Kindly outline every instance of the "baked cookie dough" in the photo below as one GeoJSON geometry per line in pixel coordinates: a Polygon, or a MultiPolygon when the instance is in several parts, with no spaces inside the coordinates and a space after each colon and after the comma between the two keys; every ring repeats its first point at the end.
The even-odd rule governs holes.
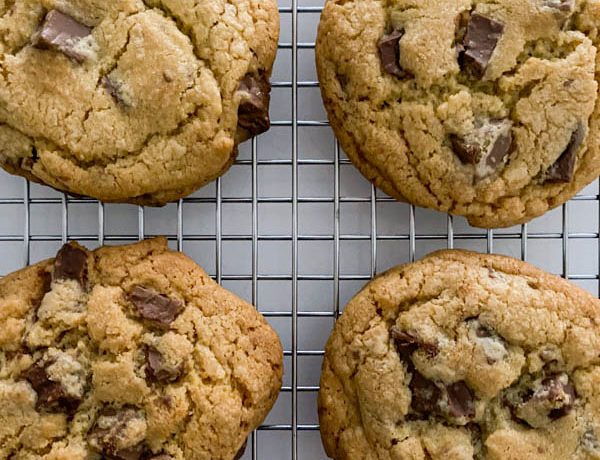
{"type": "Polygon", "coordinates": [[[55,258],[0,279],[0,460],[98,460],[102,459],[125,460],[228,460],[241,457],[247,435],[263,421],[278,395],[282,377],[282,349],[277,335],[253,307],[216,284],[201,268],[182,254],[169,251],[163,238],[123,247],[102,248],[91,252],[73,243],[64,246],[55,258]]]}
{"type": "Polygon", "coordinates": [[[515,259],[460,251],[441,251],[413,264],[395,268],[369,283],[347,306],[326,347],[319,399],[319,411],[322,438],[328,455],[337,460],[590,460],[600,458],[600,300],[575,286],[515,259]]]}
{"type": "Polygon", "coordinates": [[[161,205],[187,195],[224,173],[234,161],[239,143],[269,129],[270,76],[279,34],[279,17],[276,0],[208,0],[199,2],[175,0],[20,0],[0,2],[0,165],[8,171],[68,193],[93,197],[106,202],[125,202],[147,205],[161,205]]]}
{"type": "Polygon", "coordinates": [[[317,66],[322,93],[332,127],[349,157],[365,176],[391,196],[410,203],[466,217],[472,225],[482,227],[504,227],[524,223],[567,201],[600,175],[600,107],[598,103],[597,48],[599,44],[600,0],[505,0],[483,1],[455,0],[328,0],[322,15],[316,47],[317,66]]]}

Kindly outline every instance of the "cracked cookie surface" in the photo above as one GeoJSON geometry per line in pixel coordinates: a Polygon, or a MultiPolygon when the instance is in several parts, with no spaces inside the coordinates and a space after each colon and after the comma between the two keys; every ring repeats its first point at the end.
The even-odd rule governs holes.
{"type": "Polygon", "coordinates": [[[599,0],[503,0],[499,1],[455,0],[327,0],[322,16],[317,40],[316,59],[322,94],[331,124],[346,153],[364,175],[391,196],[403,201],[467,217],[472,225],[484,227],[506,227],[528,221],[565,202],[600,175],[600,110],[597,71],[600,17],[599,0]]]}
{"type": "Polygon", "coordinates": [[[105,247],[92,252],[72,243],[63,247],[55,259],[37,264],[0,280],[0,459],[25,460],[151,460],[232,459],[240,457],[248,434],[263,421],[275,401],[281,385],[283,352],[277,334],[253,307],[215,283],[201,268],[182,254],[168,250],[166,240],[156,239],[125,247],[105,247]]]}
{"type": "Polygon", "coordinates": [[[103,201],[158,205],[181,198],[224,173],[234,161],[239,143],[269,128],[270,76],[279,34],[279,16],[275,0],[215,0],[211,1],[149,0],[106,1],[84,0],[19,0],[0,2],[0,165],[10,172],[72,194],[90,196],[103,201]]]}
{"type": "Polygon", "coordinates": [[[463,251],[440,251],[416,263],[395,268],[370,282],[347,306],[326,346],[319,400],[319,414],[323,441],[328,455],[337,460],[525,460],[592,460],[600,457],[600,301],[574,285],[512,258],[477,254],[463,251]]]}

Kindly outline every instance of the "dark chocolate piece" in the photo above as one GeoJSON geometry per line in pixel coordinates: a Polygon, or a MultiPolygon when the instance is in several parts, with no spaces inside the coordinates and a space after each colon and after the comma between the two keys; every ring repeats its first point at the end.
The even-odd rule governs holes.
{"type": "Polygon", "coordinates": [[[534,395],[534,397],[542,400],[546,399],[560,407],[551,410],[548,417],[554,420],[564,417],[569,414],[573,407],[576,397],[575,389],[568,379],[565,384],[561,375],[555,375],[545,379],[542,383],[544,390],[540,395],[534,395]]]}
{"type": "Polygon", "coordinates": [[[81,399],[67,393],[60,382],[55,382],[50,379],[46,371],[47,367],[53,363],[48,361],[44,364],[37,362],[23,373],[22,377],[29,382],[37,394],[36,410],[41,411],[47,411],[53,413],[62,413],[73,414],[77,409],[81,403],[81,399]]]}
{"type": "Polygon", "coordinates": [[[84,62],[85,56],[77,46],[80,41],[91,34],[91,29],[73,18],[57,10],[51,10],[47,14],[42,24],[40,29],[34,36],[32,41],[34,46],[43,49],[49,49],[59,51],[78,62],[84,62]]]}
{"type": "Polygon", "coordinates": [[[491,119],[478,122],[473,132],[463,138],[455,135],[450,135],[450,140],[453,151],[463,164],[475,165],[475,177],[479,180],[493,174],[500,169],[505,163],[513,147],[512,124],[509,120],[502,120],[491,119]]]}
{"type": "Polygon", "coordinates": [[[125,94],[123,90],[123,85],[113,76],[104,76],[101,81],[104,88],[107,92],[114,100],[118,104],[123,107],[128,108],[132,105],[129,99],[125,94]]]}
{"type": "Polygon", "coordinates": [[[400,58],[400,48],[399,43],[404,34],[405,33],[401,30],[396,29],[390,33],[383,36],[378,43],[378,46],[380,54],[380,59],[383,67],[386,72],[400,78],[406,74],[402,69],[399,62],[400,58]]]}
{"type": "Polygon", "coordinates": [[[580,442],[581,446],[583,450],[592,454],[600,454],[600,442],[597,437],[593,429],[589,428],[582,436],[580,442]]]}
{"type": "Polygon", "coordinates": [[[464,40],[463,45],[465,49],[461,56],[462,65],[461,68],[477,78],[483,78],[492,56],[503,33],[504,29],[504,25],[499,22],[475,12],[471,15],[464,40]]]}
{"type": "Polygon", "coordinates": [[[139,411],[132,407],[125,407],[120,409],[106,408],[100,412],[94,425],[88,434],[88,444],[96,451],[104,455],[105,458],[113,460],[139,460],[144,452],[144,447],[143,442],[134,446],[123,448],[119,445],[126,441],[123,437],[125,436],[129,424],[134,421],[143,417],[139,411]]]}
{"type": "Polygon", "coordinates": [[[562,27],[566,23],[569,18],[573,13],[575,9],[575,0],[544,0],[543,5],[544,7],[552,9],[557,20],[562,27]]]}
{"type": "Polygon", "coordinates": [[[509,391],[505,399],[506,403],[510,408],[514,419],[521,421],[534,428],[539,428],[567,415],[571,412],[576,399],[576,391],[566,373],[551,375],[528,383],[521,387],[517,387],[509,391]]]}
{"type": "Polygon", "coordinates": [[[250,137],[265,133],[270,127],[270,119],[269,112],[271,85],[265,75],[247,74],[241,82],[238,91],[241,95],[241,99],[238,111],[238,126],[247,132],[250,137]]]}
{"type": "Polygon", "coordinates": [[[429,380],[417,371],[414,371],[409,387],[412,394],[411,407],[415,412],[428,415],[429,414],[435,414],[439,413],[439,403],[442,397],[442,392],[435,383],[429,380]]]}
{"type": "Polygon", "coordinates": [[[150,346],[146,348],[146,375],[149,380],[157,382],[174,382],[180,377],[183,371],[182,366],[175,368],[167,365],[163,356],[156,348],[150,346]]]}
{"type": "Polygon", "coordinates": [[[448,412],[451,417],[458,418],[464,418],[462,417],[473,418],[475,415],[474,395],[471,389],[467,386],[465,382],[461,381],[462,382],[457,382],[447,387],[448,401],[448,412]]]}
{"type": "Polygon", "coordinates": [[[66,244],[61,249],[55,258],[53,274],[53,280],[77,280],[82,287],[86,285],[87,279],[88,268],[87,261],[87,255],[85,251],[71,244],[66,244]]]}
{"type": "Polygon", "coordinates": [[[585,137],[586,131],[583,124],[579,123],[572,135],[570,141],[565,150],[556,162],[550,167],[546,173],[545,183],[550,183],[554,184],[561,183],[569,183],[572,179],[574,174],[578,151],[585,137]]]}
{"type": "Polygon", "coordinates": [[[107,455],[106,458],[110,460],[139,460],[144,452],[144,446],[141,444],[131,448],[119,450],[115,452],[115,453],[111,455],[107,455]]]}
{"type": "Polygon", "coordinates": [[[143,318],[151,322],[160,327],[168,327],[183,310],[184,306],[179,300],[172,299],[153,290],[142,286],[136,286],[129,296],[129,300],[135,307],[139,315],[143,318]]]}
{"type": "Polygon", "coordinates": [[[455,135],[451,135],[450,139],[454,153],[458,156],[462,163],[476,165],[478,162],[481,155],[481,149],[480,145],[466,141],[466,140],[455,135]]]}
{"type": "Polygon", "coordinates": [[[403,332],[394,325],[390,330],[390,334],[395,343],[398,352],[404,359],[409,358],[412,353],[418,349],[421,349],[431,357],[435,357],[439,352],[438,344],[426,343],[413,332],[403,332]]]}
{"type": "Polygon", "coordinates": [[[572,0],[544,0],[544,6],[562,11],[572,11],[572,10],[574,6],[574,1],[572,0]]]}

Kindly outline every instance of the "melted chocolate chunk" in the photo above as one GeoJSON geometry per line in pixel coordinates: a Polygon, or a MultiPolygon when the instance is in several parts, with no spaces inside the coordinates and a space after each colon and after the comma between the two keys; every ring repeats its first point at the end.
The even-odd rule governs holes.
{"type": "Polygon", "coordinates": [[[562,11],[570,11],[573,9],[574,5],[574,0],[544,0],[544,6],[556,9],[562,11]]]}
{"type": "Polygon", "coordinates": [[[87,263],[87,255],[85,251],[71,244],[66,244],[61,249],[56,256],[54,264],[53,277],[54,280],[77,280],[81,286],[85,286],[87,279],[88,266],[87,263]]]}
{"type": "Polygon", "coordinates": [[[482,323],[478,317],[467,320],[467,324],[471,340],[473,340],[474,344],[482,349],[487,359],[488,364],[492,365],[505,358],[508,354],[506,344],[503,338],[496,333],[492,328],[482,323]]]}
{"type": "Polygon", "coordinates": [[[565,150],[559,158],[548,170],[545,177],[545,183],[568,183],[572,180],[575,170],[575,166],[577,158],[577,153],[585,137],[586,131],[583,124],[579,123],[576,129],[572,134],[570,141],[565,150]]]}
{"type": "Polygon", "coordinates": [[[565,24],[574,11],[575,7],[575,0],[544,0],[543,5],[544,7],[552,9],[555,15],[561,26],[565,24]]]}
{"type": "Polygon", "coordinates": [[[73,414],[79,406],[81,399],[77,397],[67,394],[61,383],[50,380],[46,370],[53,362],[48,362],[44,364],[38,362],[23,373],[22,377],[29,382],[38,395],[36,405],[37,411],[47,411],[53,413],[62,413],[73,414]]]}
{"type": "Polygon", "coordinates": [[[271,86],[266,76],[253,74],[247,74],[241,82],[238,91],[241,95],[240,105],[238,109],[238,126],[246,132],[250,137],[265,133],[270,127],[270,121],[269,110],[271,86]]]}
{"type": "Polygon", "coordinates": [[[412,394],[411,409],[417,414],[425,417],[436,416],[446,417],[447,421],[454,424],[463,425],[475,417],[475,396],[472,390],[468,387],[464,381],[457,382],[448,386],[429,380],[414,369],[412,379],[409,385],[412,394]]]}
{"type": "Polygon", "coordinates": [[[246,438],[246,440],[235,456],[233,460],[240,460],[243,456],[246,450],[248,441],[246,438]]]}
{"type": "Polygon", "coordinates": [[[593,429],[588,429],[582,436],[580,442],[581,446],[583,450],[592,454],[596,454],[600,453],[600,443],[593,429]]]}
{"type": "Polygon", "coordinates": [[[140,443],[134,446],[125,447],[122,445],[128,441],[125,438],[129,425],[142,419],[142,415],[136,408],[126,407],[118,410],[111,408],[104,408],[98,415],[96,422],[88,434],[88,443],[94,450],[102,454],[106,458],[112,460],[139,460],[144,452],[144,444],[140,443]]]}
{"type": "Polygon", "coordinates": [[[564,417],[569,414],[573,407],[576,397],[576,393],[574,387],[567,378],[565,384],[563,376],[555,375],[545,379],[542,383],[544,390],[540,396],[533,395],[535,399],[537,397],[542,400],[546,399],[560,407],[551,410],[548,417],[554,420],[564,417]]]}
{"type": "Polygon", "coordinates": [[[102,77],[102,84],[107,93],[111,96],[118,105],[124,108],[130,108],[132,105],[129,97],[125,93],[123,89],[123,85],[113,76],[109,76],[102,77]]]}
{"type": "Polygon", "coordinates": [[[546,426],[553,421],[568,415],[571,411],[576,399],[576,392],[566,373],[553,375],[527,383],[522,387],[509,390],[505,400],[511,410],[514,419],[524,422],[534,428],[546,426]]]}
{"type": "Polygon", "coordinates": [[[389,34],[383,36],[378,43],[378,46],[380,54],[380,59],[383,67],[386,72],[397,77],[402,78],[405,74],[399,63],[400,57],[400,41],[404,34],[402,30],[397,29],[389,34]]]}
{"type": "Polygon", "coordinates": [[[144,452],[144,446],[140,444],[131,448],[119,450],[114,453],[115,454],[110,455],[106,455],[106,458],[110,460],[139,460],[144,452]]]}
{"type": "Polygon", "coordinates": [[[146,348],[146,361],[147,365],[146,370],[146,376],[150,381],[161,382],[174,382],[180,377],[183,371],[182,366],[175,368],[172,367],[167,364],[162,354],[155,348],[150,346],[146,348]]]}
{"type": "Polygon", "coordinates": [[[477,337],[480,338],[490,338],[494,336],[495,335],[492,329],[478,322],[477,323],[475,331],[477,337]]]}
{"type": "Polygon", "coordinates": [[[404,360],[409,359],[411,354],[419,349],[421,349],[431,357],[435,357],[439,352],[437,344],[428,343],[424,341],[413,332],[406,332],[402,331],[395,326],[390,329],[390,334],[395,343],[397,351],[404,360]]]}
{"type": "Polygon", "coordinates": [[[463,138],[455,135],[450,135],[450,141],[454,152],[463,164],[475,165],[475,177],[480,180],[496,172],[505,164],[513,146],[512,123],[508,120],[499,120],[491,119],[478,122],[473,132],[463,138]]]}
{"type": "Polygon", "coordinates": [[[158,293],[151,289],[140,286],[136,286],[133,290],[129,297],[130,302],[134,305],[138,313],[142,318],[147,320],[162,328],[167,327],[174,321],[184,308],[183,304],[179,301],[158,293]]]}
{"type": "Polygon", "coordinates": [[[461,65],[462,69],[477,78],[483,78],[493,54],[504,31],[504,25],[501,23],[478,13],[473,13],[470,18],[463,44],[464,50],[460,57],[461,65]]]}
{"type": "Polygon", "coordinates": [[[464,418],[462,417],[473,418],[475,415],[474,395],[471,389],[467,386],[465,382],[461,381],[462,382],[457,382],[447,387],[448,401],[448,412],[451,417],[458,418],[464,418]]]}
{"type": "Polygon", "coordinates": [[[442,392],[435,383],[429,380],[417,371],[415,371],[411,380],[409,387],[412,394],[411,407],[415,412],[423,414],[434,414],[439,413],[439,403],[442,397],[442,392]]]}
{"type": "Polygon", "coordinates": [[[78,62],[83,62],[86,58],[85,54],[78,46],[81,40],[87,37],[91,34],[91,29],[73,18],[57,10],[50,10],[46,16],[39,31],[33,37],[32,42],[34,46],[43,49],[49,49],[59,51],[78,62]]]}

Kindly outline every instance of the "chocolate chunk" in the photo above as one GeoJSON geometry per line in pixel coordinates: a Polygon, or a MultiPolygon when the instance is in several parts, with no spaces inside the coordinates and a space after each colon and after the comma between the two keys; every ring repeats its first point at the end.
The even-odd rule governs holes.
{"type": "Polygon", "coordinates": [[[250,137],[258,135],[267,131],[270,127],[270,123],[269,110],[271,86],[266,75],[247,74],[241,82],[238,91],[241,95],[240,104],[238,110],[238,126],[246,132],[250,137]]]}
{"type": "Polygon", "coordinates": [[[247,438],[244,443],[235,456],[233,460],[240,460],[243,456],[246,450],[248,442],[247,438]]]}
{"type": "Polygon", "coordinates": [[[400,58],[400,48],[399,43],[404,34],[402,30],[395,29],[394,31],[383,36],[378,43],[378,46],[380,54],[380,59],[383,67],[386,72],[397,77],[401,78],[406,75],[400,66],[399,62],[400,58]]]}
{"type": "Polygon", "coordinates": [[[575,0],[544,0],[543,5],[544,7],[549,8],[553,11],[559,23],[563,26],[572,14],[575,8],[575,0]]]}
{"type": "Polygon", "coordinates": [[[464,418],[462,417],[473,418],[475,415],[474,395],[471,389],[467,386],[465,382],[461,381],[462,382],[457,382],[447,387],[448,403],[448,412],[451,417],[458,418],[464,418]]]}
{"type": "Polygon", "coordinates": [[[398,352],[402,357],[404,359],[410,358],[410,355],[418,349],[421,349],[431,357],[435,357],[439,352],[437,344],[428,343],[419,338],[415,332],[405,332],[394,326],[390,330],[390,334],[395,343],[398,352]]]}
{"type": "Polygon", "coordinates": [[[551,402],[556,404],[558,407],[550,411],[549,416],[552,420],[555,420],[564,417],[570,413],[573,407],[576,397],[575,389],[566,376],[557,375],[546,378],[542,383],[544,389],[539,396],[534,394],[534,398],[542,399],[546,399],[551,402]]]}
{"type": "Polygon", "coordinates": [[[455,135],[451,135],[450,139],[452,146],[454,152],[464,164],[470,164],[475,165],[478,163],[481,153],[481,149],[480,145],[466,141],[466,140],[455,135]]]}
{"type": "Polygon", "coordinates": [[[415,412],[425,414],[434,414],[439,412],[439,403],[442,397],[442,392],[435,383],[429,380],[417,371],[414,371],[409,387],[412,394],[411,407],[415,412]]]}
{"type": "Polygon", "coordinates": [[[475,330],[476,336],[479,338],[490,338],[494,336],[494,334],[492,330],[486,326],[478,322],[478,323],[475,330]]]}
{"type": "Polygon", "coordinates": [[[478,13],[473,13],[470,18],[463,44],[465,49],[461,56],[461,65],[462,69],[477,78],[483,78],[492,56],[503,33],[505,26],[501,23],[478,13]]]}
{"type": "Polygon", "coordinates": [[[56,256],[54,264],[53,279],[56,280],[77,280],[81,286],[85,286],[87,279],[88,266],[87,265],[87,255],[85,251],[71,244],[66,244],[61,249],[56,256]]]}
{"type": "Polygon", "coordinates": [[[91,34],[91,29],[73,18],[57,10],[50,10],[46,16],[39,31],[35,34],[32,40],[33,45],[38,48],[55,50],[59,51],[78,62],[83,62],[86,57],[86,53],[79,47],[81,40],[87,37],[91,34]]]}
{"type": "Polygon", "coordinates": [[[116,77],[110,75],[108,76],[104,76],[101,81],[104,88],[107,92],[114,100],[118,105],[124,108],[128,108],[132,107],[131,99],[129,95],[127,95],[122,85],[116,77]]]}
{"type": "Polygon", "coordinates": [[[88,434],[88,443],[92,449],[102,454],[105,458],[113,460],[139,460],[144,452],[144,447],[143,443],[138,443],[132,446],[126,444],[132,442],[127,437],[128,432],[136,432],[134,424],[145,423],[143,416],[137,409],[130,407],[125,407],[120,409],[106,408],[100,412],[94,425],[88,434]]]}
{"type": "Polygon", "coordinates": [[[36,363],[23,373],[22,377],[29,382],[37,394],[36,408],[39,412],[43,410],[54,413],[61,413],[73,414],[77,409],[82,399],[68,394],[63,387],[61,383],[50,380],[46,370],[52,363],[51,361],[44,364],[40,362],[36,363]]]}
{"type": "Polygon", "coordinates": [[[572,179],[574,174],[578,151],[585,137],[586,130],[583,124],[579,123],[572,135],[570,141],[565,150],[559,158],[547,171],[545,177],[545,183],[569,183],[572,179]]]}
{"type": "Polygon", "coordinates": [[[148,288],[137,285],[129,296],[129,299],[134,306],[141,317],[155,324],[155,325],[163,328],[169,326],[183,310],[184,306],[180,301],[168,297],[148,288]]]}
{"type": "Polygon", "coordinates": [[[107,455],[106,458],[112,460],[139,460],[144,452],[144,446],[141,444],[131,448],[119,450],[115,452],[115,453],[111,455],[107,455]]]}
{"type": "Polygon", "coordinates": [[[580,442],[582,448],[585,451],[592,454],[600,454],[600,443],[593,429],[588,429],[582,436],[580,442]]]}
{"type": "Polygon", "coordinates": [[[510,389],[506,397],[506,402],[510,407],[514,418],[525,423],[534,428],[543,427],[555,420],[563,417],[570,413],[576,400],[576,392],[567,375],[563,373],[541,378],[516,388],[510,389]]]}
{"type": "Polygon", "coordinates": [[[492,365],[505,358],[508,354],[505,341],[491,328],[480,321],[478,317],[467,321],[467,325],[469,329],[469,337],[477,347],[480,347],[486,356],[488,364],[492,365]]]}
{"type": "Polygon", "coordinates": [[[146,361],[147,365],[146,370],[146,375],[149,380],[157,382],[173,382],[179,378],[183,371],[182,366],[175,368],[168,365],[163,356],[156,348],[150,346],[146,348],[146,361]]]}
{"type": "Polygon", "coordinates": [[[544,0],[544,6],[562,11],[572,11],[572,10],[574,6],[574,1],[572,0],[544,0]]]}
{"type": "Polygon", "coordinates": [[[478,121],[473,132],[464,137],[460,137],[455,135],[450,135],[450,141],[454,152],[463,164],[475,165],[475,176],[478,181],[494,173],[504,165],[511,151],[513,145],[512,126],[512,122],[508,120],[487,119],[478,121]]]}

